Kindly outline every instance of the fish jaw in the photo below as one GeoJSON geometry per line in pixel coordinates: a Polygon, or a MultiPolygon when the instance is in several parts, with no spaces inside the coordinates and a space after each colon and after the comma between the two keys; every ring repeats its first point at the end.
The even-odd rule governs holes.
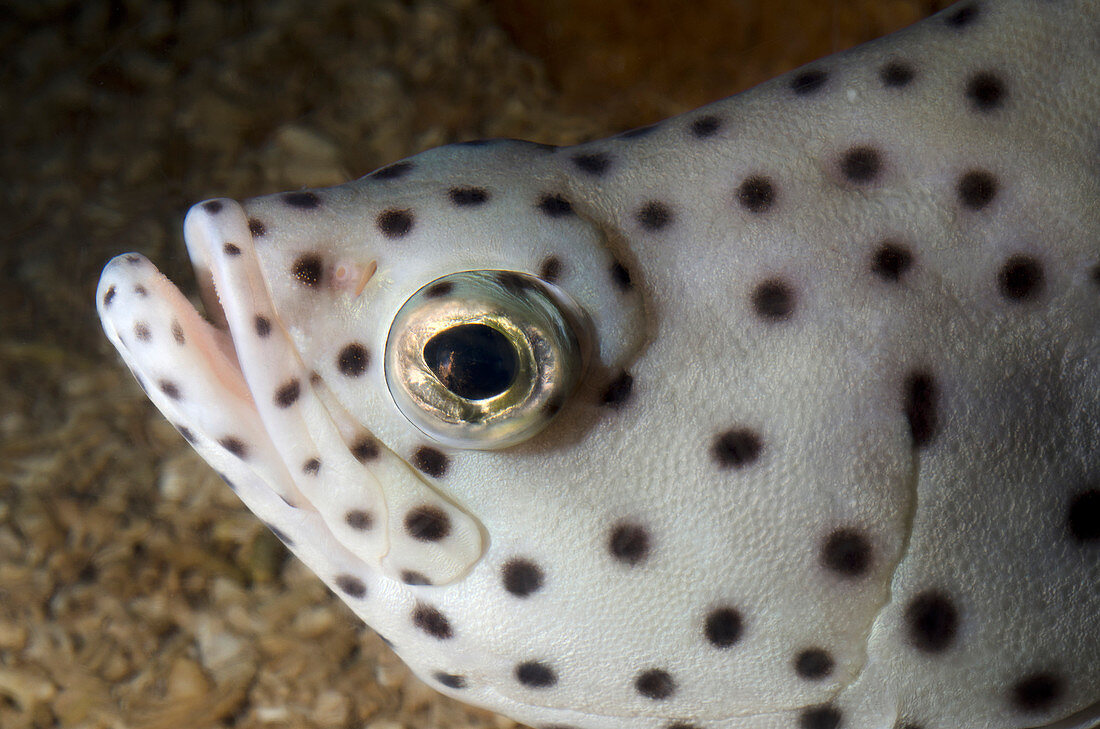
{"type": "MultiPolygon", "coordinates": [[[[483,553],[481,526],[438,493],[322,392],[325,386],[304,367],[267,294],[244,211],[236,201],[221,198],[194,205],[185,219],[185,236],[206,308],[215,324],[207,323],[181,292],[146,259],[136,253],[119,256],[105,267],[97,292],[97,306],[106,333],[160,411],[265,522],[281,524],[279,533],[297,548],[310,568],[332,583],[338,576],[346,584],[364,584],[381,576],[397,580],[414,573],[418,579],[441,585],[462,577],[483,553]],[[446,539],[427,541],[411,537],[403,526],[410,513],[429,508],[444,515],[451,527],[446,539]],[[287,534],[286,522],[310,522],[312,526],[287,534]]],[[[346,600],[358,591],[337,590],[346,600]]]]}

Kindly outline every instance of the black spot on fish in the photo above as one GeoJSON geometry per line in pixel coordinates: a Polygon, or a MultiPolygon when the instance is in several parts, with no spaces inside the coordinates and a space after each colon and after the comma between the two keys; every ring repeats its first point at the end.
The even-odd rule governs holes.
{"type": "Polygon", "coordinates": [[[339,589],[350,597],[361,599],[365,597],[367,592],[366,585],[358,578],[351,575],[344,574],[336,577],[334,581],[339,589]]]}
{"type": "Polygon", "coordinates": [[[350,527],[356,530],[363,531],[371,529],[374,524],[374,516],[372,512],[366,510],[354,509],[348,511],[345,515],[345,523],[350,527]]]}
{"type": "Polygon", "coordinates": [[[422,446],[417,448],[412,457],[412,464],[419,470],[426,474],[435,478],[440,478],[444,476],[449,466],[449,460],[447,456],[437,449],[427,446],[422,446]]]}
{"type": "Polygon", "coordinates": [[[979,210],[985,208],[992,202],[998,191],[997,179],[989,172],[982,170],[970,170],[960,177],[956,186],[956,193],[963,206],[973,210],[979,210]]]}
{"type": "Polygon", "coordinates": [[[663,700],[669,698],[675,693],[676,687],[674,680],[668,672],[661,669],[648,669],[636,676],[634,683],[636,691],[643,696],[656,700],[663,700]]]}
{"type": "Polygon", "coordinates": [[[453,630],[447,618],[435,607],[425,604],[417,604],[413,610],[412,621],[415,626],[429,635],[438,639],[448,639],[453,637],[453,630]]]}
{"type": "Polygon", "coordinates": [[[744,623],[741,613],[735,608],[728,606],[722,606],[711,610],[707,615],[704,622],[704,635],[709,643],[715,647],[724,649],[734,645],[739,641],[743,633],[744,623]]]}
{"type": "Polygon", "coordinates": [[[441,508],[426,504],[414,508],[407,513],[404,522],[405,530],[411,537],[420,541],[436,542],[443,539],[452,531],[449,517],[441,508]]]}
{"type": "Polygon", "coordinates": [[[673,220],[673,215],[671,209],[667,204],[657,201],[651,201],[644,204],[637,212],[635,216],[639,224],[647,230],[653,231],[662,229],[668,226],[673,220]]]}
{"type": "Polygon", "coordinates": [[[294,192],[283,193],[282,199],[285,204],[291,207],[302,210],[311,210],[320,206],[321,201],[317,194],[309,191],[298,191],[294,192]]]}
{"type": "Polygon", "coordinates": [[[1039,261],[1032,257],[1024,255],[1014,255],[1007,260],[1000,270],[998,277],[999,290],[1004,297],[1011,301],[1023,301],[1035,298],[1042,290],[1044,278],[1043,269],[1039,261]]]}
{"type": "Polygon", "coordinates": [[[404,209],[394,209],[381,212],[376,219],[376,224],[381,233],[386,237],[392,239],[404,237],[413,229],[414,219],[410,210],[404,209]]]}
{"type": "Polygon", "coordinates": [[[913,81],[916,72],[910,64],[899,60],[894,60],[888,62],[881,67],[879,71],[879,77],[884,86],[890,88],[900,88],[906,86],[913,81]]]}
{"type": "Polygon", "coordinates": [[[469,207],[482,205],[489,200],[489,194],[486,189],[477,187],[456,187],[449,190],[448,196],[453,204],[460,207],[469,207]]]}
{"type": "Polygon", "coordinates": [[[574,165],[580,170],[588,174],[595,176],[600,176],[606,173],[610,167],[611,163],[611,157],[605,153],[589,153],[587,154],[577,154],[571,158],[574,165]]]}
{"type": "Polygon", "coordinates": [[[999,75],[989,71],[985,71],[974,74],[967,82],[965,96],[976,111],[987,112],[997,108],[1002,105],[1006,92],[1005,83],[999,75]]]}
{"type": "Polygon", "coordinates": [[[853,578],[862,576],[869,570],[872,558],[870,542],[862,532],[853,528],[840,528],[830,533],[821,545],[820,559],[823,566],[845,578],[853,578]]]}
{"type": "Polygon", "coordinates": [[[296,259],[291,268],[291,275],[302,285],[311,288],[316,288],[321,284],[324,270],[324,266],[321,258],[315,254],[306,254],[296,259]]]}
{"type": "Polygon", "coordinates": [[[371,178],[377,180],[394,180],[405,176],[414,169],[414,163],[407,161],[397,162],[377,170],[370,174],[371,178]]]}
{"type": "Polygon", "coordinates": [[[711,455],[721,468],[740,468],[753,463],[758,459],[763,446],[760,436],[754,431],[743,428],[735,428],[719,434],[715,439],[711,448],[711,455]]]}
{"type": "Polygon", "coordinates": [[[692,121],[690,125],[690,130],[693,136],[697,138],[706,138],[714,135],[722,128],[722,119],[715,115],[708,114],[697,118],[692,121]]]}
{"type": "Polygon", "coordinates": [[[552,195],[548,194],[541,197],[537,205],[538,209],[547,216],[553,218],[558,218],[568,216],[574,212],[571,203],[566,199],[560,195],[552,195]]]}
{"type": "Polygon", "coordinates": [[[745,179],[737,190],[737,199],[741,206],[748,211],[754,213],[762,213],[766,211],[774,204],[776,196],[774,186],[767,177],[754,175],[745,179]]]}
{"type": "Polygon", "coordinates": [[[501,571],[502,583],[508,592],[518,597],[527,597],[540,589],[543,583],[544,578],[542,569],[532,561],[524,558],[513,558],[504,564],[501,571]]]}
{"type": "Polygon", "coordinates": [[[614,558],[630,566],[634,566],[640,563],[648,556],[650,549],[650,538],[644,527],[634,523],[624,522],[614,526],[609,534],[608,549],[614,558]]]}
{"type": "Polygon", "coordinates": [[[791,80],[789,84],[790,89],[798,96],[805,96],[813,94],[823,88],[828,79],[827,73],[821,70],[815,69],[809,69],[796,74],[791,80]]]}

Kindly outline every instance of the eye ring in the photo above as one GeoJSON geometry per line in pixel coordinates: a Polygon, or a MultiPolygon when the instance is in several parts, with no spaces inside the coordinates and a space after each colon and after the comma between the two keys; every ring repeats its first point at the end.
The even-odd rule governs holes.
{"type": "Polygon", "coordinates": [[[581,333],[588,332],[582,312],[562,291],[532,276],[512,271],[481,271],[458,272],[432,281],[413,294],[398,311],[388,333],[384,357],[386,383],[398,409],[417,428],[439,442],[460,448],[489,449],[506,447],[531,437],[548,423],[578,383],[586,358],[581,333]]]}

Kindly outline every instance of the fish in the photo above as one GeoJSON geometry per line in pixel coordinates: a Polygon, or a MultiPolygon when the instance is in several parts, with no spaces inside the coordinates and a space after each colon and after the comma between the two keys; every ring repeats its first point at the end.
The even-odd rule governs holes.
{"type": "Polygon", "coordinates": [[[898,33],[807,65],[724,101],[603,140],[562,147],[506,139],[460,143],[421,153],[339,186],[195,204],[183,225],[205,315],[143,255],[123,253],[105,266],[95,300],[105,333],[158,409],[258,517],[432,688],[541,729],[885,729],[1097,727],[1100,711],[1100,5],[1092,0],[966,0],[898,33]]]}

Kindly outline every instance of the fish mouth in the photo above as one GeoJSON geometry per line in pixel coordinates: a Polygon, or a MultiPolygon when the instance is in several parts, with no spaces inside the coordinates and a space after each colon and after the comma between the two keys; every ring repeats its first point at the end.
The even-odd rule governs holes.
{"type": "MultiPolygon", "coordinates": [[[[212,270],[215,242],[224,238],[226,232],[221,225],[212,225],[213,221],[224,212],[229,212],[231,217],[239,217],[244,215],[238,203],[233,200],[214,199],[195,205],[189,210],[184,223],[184,236],[186,246],[197,282],[200,298],[208,321],[217,329],[232,335],[219,292],[218,281],[212,270]],[[239,215],[234,215],[233,207],[239,209],[239,215]]],[[[232,246],[240,250],[238,244],[225,240],[222,245],[223,251],[232,246]]],[[[246,231],[250,247],[252,242],[251,231],[246,231]]]]}
{"type": "Polygon", "coordinates": [[[212,322],[206,325],[233,354],[233,374],[250,392],[251,407],[263,427],[262,437],[272,444],[273,456],[282,470],[282,485],[272,486],[280,495],[319,514],[328,531],[354,555],[392,577],[414,573],[433,584],[445,584],[461,578],[481,557],[485,540],[480,523],[420,476],[407,459],[385,445],[345,407],[304,358],[282,318],[278,315],[243,207],[234,200],[222,199],[201,202],[189,211],[184,224],[185,239],[199,282],[200,296],[212,322]],[[420,539],[407,526],[407,521],[427,512],[449,526],[437,541],[420,539]],[[371,513],[385,527],[362,531],[349,525],[347,515],[353,512],[371,513]],[[361,458],[364,443],[370,444],[371,459],[361,458]]]}

